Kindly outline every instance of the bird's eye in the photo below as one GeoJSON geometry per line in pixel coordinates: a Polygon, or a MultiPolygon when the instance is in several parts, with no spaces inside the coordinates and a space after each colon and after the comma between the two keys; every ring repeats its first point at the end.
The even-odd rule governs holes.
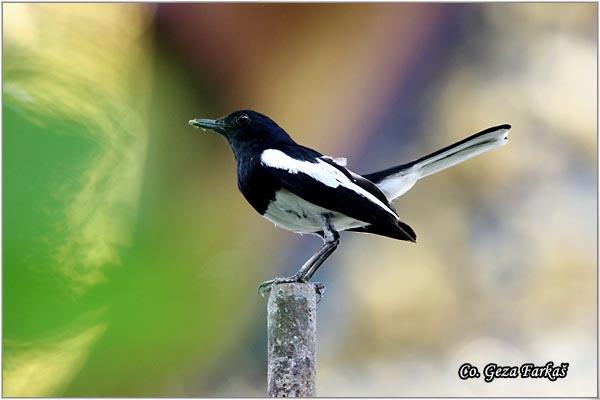
{"type": "Polygon", "coordinates": [[[242,114],[237,117],[236,121],[238,125],[242,125],[247,124],[250,120],[249,116],[245,114],[242,114]]]}

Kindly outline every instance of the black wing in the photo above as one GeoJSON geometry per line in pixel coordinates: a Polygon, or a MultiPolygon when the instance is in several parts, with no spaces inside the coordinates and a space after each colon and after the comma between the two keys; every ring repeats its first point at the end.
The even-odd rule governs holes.
{"type": "Polygon", "coordinates": [[[384,204],[391,210],[395,213],[397,212],[390,203],[384,193],[372,182],[362,176],[357,174],[350,171],[345,167],[336,163],[331,157],[323,156],[319,158],[325,162],[326,162],[334,167],[341,172],[347,177],[354,183],[374,196],[384,204]]]}
{"type": "Polygon", "coordinates": [[[355,190],[341,185],[336,187],[328,186],[325,182],[310,174],[299,170],[294,172],[266,165],[262,165],[268,174],[277,182],[279,186],[295,194],[313,204],[375,226],[387,231],[393,230],[406,240],[415,241],[414,232],[407,233],[401,226],[393,209],[389,204],[384,196],[375,185],[365,179],[359,179],[345,168],[329,160],[321,158],[321,155],[313,150],[294,146],[292,149],[279,149],[294,159],[312,163],[316,166],[322,166],[323,178],[330,172],[333,176],[332,167],[341,172],[348,180],[356,185],[355,190]],[[360,187],[382,203],[379,204],[360,192],[360,187]]]}

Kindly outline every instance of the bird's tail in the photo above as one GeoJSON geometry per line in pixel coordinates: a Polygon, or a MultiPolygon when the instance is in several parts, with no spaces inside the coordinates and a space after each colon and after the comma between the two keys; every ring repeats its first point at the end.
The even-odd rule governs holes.
{"type": "Polygon", "coordinates": [[[462,162],[470,158],[503,145],[507,142],[507,138],[511,125],[504,124],[484,130],[458,142],[409,163],[397,166],[363,176],[369,180],[375,183],[390,201],[400,196],[408,190],[420,179],[462,162]]]}

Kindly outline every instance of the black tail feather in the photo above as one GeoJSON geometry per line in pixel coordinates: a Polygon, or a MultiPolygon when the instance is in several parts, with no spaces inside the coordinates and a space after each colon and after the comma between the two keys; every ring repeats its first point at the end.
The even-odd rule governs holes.
{"type": "Polygon", "coordinates": [[[401,171],[410,169],[412,167],[427,160],[435,157],[438,155],[456,148],[487,134],[501,130],[510,130],[512,125],[506,124],[496,126],[491,127],[470,136],[466,138],[436,151],[413,161],[372,173],[363,175],[364,178],[376,184],[381,183],[384,179],[401,171]]]}
{"type": "Polygon", "coordinates": [[[382,226],[369,225],[362,227],[354,228],[346,230],[351,231],[362,233],[368,233],[375,234],[400,240],[416,243],[417,236],[415,232],[409,225],[402,222],[398,221],[397,229],[391,229],[387,226],[381,227],[382,226]]]}

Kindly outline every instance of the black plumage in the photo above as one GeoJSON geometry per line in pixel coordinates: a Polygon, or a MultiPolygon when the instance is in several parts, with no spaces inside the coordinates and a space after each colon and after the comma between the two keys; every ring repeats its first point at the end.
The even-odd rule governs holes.
{"type": "Polygon", "coordinates": [[[312,233],[321,236],[324,241],[323,247],[308,260],[294,276],[287,278],[279,278],[264,283],[261,287],[266,289],[274,282],[308,281],[323,262],[335,249],[340,241],[338,232],[343,230],[375,234],[401,240],[415,242],[416,234],[410,226],[401,221],[390,202],[408,190],[421,178],[465,160],[473,156],[504,144],[510,125],[502,125],[488,129],[412,162],[362,176],[347,169],[344,163],[295,142],[286,132],[267,116],[250,110],[240,110],[218,120],[196,119],[189,121],[192,126],[213,130],[224,136],[231,146],[237,162],[238,187],[246,199],[256,211],[282,228],[301,233],[312,233]]]}

